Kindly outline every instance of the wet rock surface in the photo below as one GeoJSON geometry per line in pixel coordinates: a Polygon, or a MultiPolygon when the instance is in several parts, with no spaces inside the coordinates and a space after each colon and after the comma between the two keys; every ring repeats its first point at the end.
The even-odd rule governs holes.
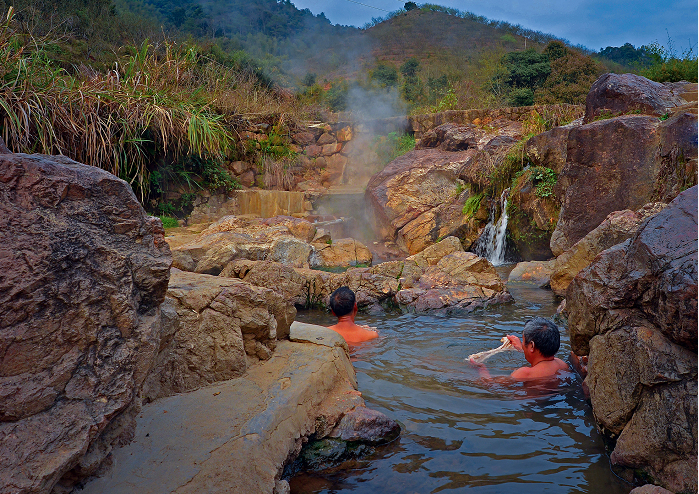
{"type": "Polygon", "coordinates": [[[697,487],[697,186],[682,193],[664,209],[644,222],[633,237],[603,252],[573,279],[567,291],[567,306],[572,349],[579,355],[589,354],[588,375],[585,382],[589,389],[594,413],[600,427],[615,440],[610,462],[626,477],[632,479],[634,469],[642,471],[673,492],[694,492],[697,487]]]}
{"type": "Polygon", "coordinates": [[[127,441],[133,436],[134,417],[140,406],[139,390],[154,361],[160,342],[160,306],[167,289],[171,259],[160,220],[147,216],[127,183],[102,170],[56,156],[1,154],[0,165],[0,397],[0,484],[19,492],[49,492],[58,481],[67,486],[95,471],[114,446],[127,441]]]}

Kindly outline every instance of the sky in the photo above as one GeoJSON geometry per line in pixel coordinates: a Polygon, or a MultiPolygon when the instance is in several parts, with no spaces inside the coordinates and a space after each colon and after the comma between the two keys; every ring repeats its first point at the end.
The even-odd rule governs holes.
{"type": "MultiPolygon", "coordinates": [[[[582,45],[596,52],[608,46],[620,46],[628,42],[637,47],[657,42],[668,48],[668,32],[678,56],[690,47],[697,53],[698,24],[699,8],[697,0],[532,0],[525,1],[501,0],[496,2],[441,0],[432,0],[428,3],[450,7],[484,16],[490,19],[505,21],[568,40],[572,45],[582,45]]],[[[333,24],[349,25],[361,27],[375,17],[384,17],[388,12],[403,8],[404,0],[290,0],[299,9],[307,8],[316,15],[323,12],[333,24]]],[[[426,2],[414,1],[419,5],[426,2]]]]}

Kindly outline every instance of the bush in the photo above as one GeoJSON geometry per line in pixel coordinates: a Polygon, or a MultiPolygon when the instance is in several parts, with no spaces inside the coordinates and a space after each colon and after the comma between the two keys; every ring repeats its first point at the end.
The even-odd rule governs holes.
{"type": "Polygon", "coordinates": [[[170,228],[174,228],[179,227],[179,224],[177,219],[169,216],[158,216],[162,222],[163,228],[167,229],[170,228]]]}
{"type": "Polygon", "coordinates": [[[473,217],[480,208],[481,202],[484,197],[484,193],[479,193],[468,198],[465,203],[462,212],[465,215],[469,217],[473,217]]]}
{"type": "Polygon", "coordinates": [[[679,56],[675,54],[671,39],[669,41],[670,48],[665,48],[656,43],[643,47],[650,55],[653,62],[647,69],[641,71],[640,75],[657,82],[678,82],[683,80],[696,83],[698,79],[698,73],[699,67],[697,57],[691,48],[679,56]]]}

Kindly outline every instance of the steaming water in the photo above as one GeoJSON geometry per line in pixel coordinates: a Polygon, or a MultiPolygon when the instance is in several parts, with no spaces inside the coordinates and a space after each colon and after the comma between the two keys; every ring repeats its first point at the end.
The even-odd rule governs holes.
{"type": "MultiPolygon", "coordinates": [[[[350,492],[354,494],[375,493],[419,494],[440,492],[552,494],[585,493],[627,494],[632,488],[612,474],[600,435],[596,431],[591,410],[580,389],[581,379],[572,373],[555,389],[544,390],[520,385],[485,386],[478,378],[478,374],[464,359],[470,354],[499,346],[503,334],[521,334],[525,319],[537,315],[549,317],[555,313],[556,301],[550,291],[512,286],[511,291],[517,302],[460,318],[405,314],[374,316],[360,314],[357,322],[379,327],[380,338],[357,347],[352,354],[361,392],[369,407],[381,411],[402,424],[401,437],[391,444],[379,447],[368,459],[347,462],[334,469],[297,475],[290,481],[293,494],[350,492]]],[[[505,352],[492,357],[486,364],[493,375],[504,375],[526,363],[519,352],[505,352]]],[[[335,321],[326,313],[302,311],[297,319],[327,326],[335,321]]],[[[562,344],[558,356],[567,361],[570,347],[567,331],[562,328],[562,344]]]]}
{"type": "Polygon", "coordinates": [[[489,260],[495,266],[501,266],[505,264],[506,240],[506,234],[508,218],[507,207],[509,188],[502,193],[500,200],[501,210],[501,215],[497,222],[494,222],[495,214],[495,208],[491,209],[489,221],[481,235],[474,246],[474,253],[489,260]]]}

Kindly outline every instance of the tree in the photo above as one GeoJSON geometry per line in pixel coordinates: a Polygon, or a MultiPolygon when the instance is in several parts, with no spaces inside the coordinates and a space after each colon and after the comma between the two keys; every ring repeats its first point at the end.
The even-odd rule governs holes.
{"type": "Polygon", "coordinates": [[[505,78],[505,83],[514,88],[525,88],[534,89],[542,84],[551,72],[551,68],[547,54],[543,53],[541,55],[531,48],[522,52],[511,52],[505,55],[503,61],[508,72],[505,78]]]}
{"type": "Polygon", "coordinates": [[[401,65],[400,70],[404,77],[412,77],[416,76],[419,69],[420,62],[416,58],[412,57],[405,62],[401,65]]]}
{"type": "Polygon", "coordinates": [[[388,88],[397,86],[398,80],[398,72],[394,66],[383,63],[379,63],[374,70],[370,71],[370,79],[381,87],[386,87],[388,88]]]}
{"type": "Polygon", "coordinates": [[[411,1],[405,3],[404,8],[407,11],[413,10],[418,8],[418,5],[415,3],[411,1]]]}

